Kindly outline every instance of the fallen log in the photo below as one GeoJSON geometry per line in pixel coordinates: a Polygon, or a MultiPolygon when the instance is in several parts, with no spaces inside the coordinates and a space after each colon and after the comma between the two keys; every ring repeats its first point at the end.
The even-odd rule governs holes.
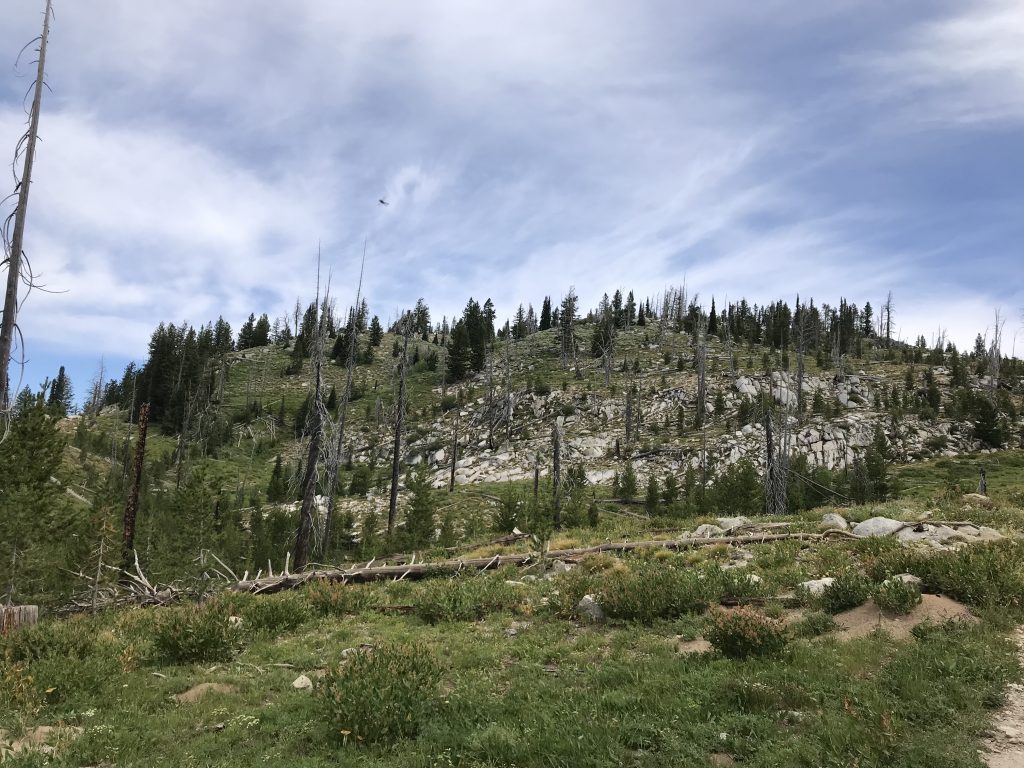
{"type": "MultiPolygon", "coordinates": [[[[523,566],[536,562],[536,554],[510,554],[485,558],[459,559],[420,563],[374,566],[357,566],[346,569],[325,569],[238,582],[232,587],[233,591],[267,594],[297,588],[307,583],[318,581],[355,583],[385,580],[417,579],[431,576],[451,575],[470,570],[483,571],[507,565],[523,566]]],[[[587,555],[605,552],[626,552],[647,548],[662,548],[672,550],[682,550],[702,546],[756,544],[782,540],[818,541],[833,537],[857,539],[862,537],[843,531],[828,531],[823,533],[752,534],[703,538],[690,537],[678,539],[610,542],[585,547],[547,551],[545,558],[572,561],[587,555]]]]}

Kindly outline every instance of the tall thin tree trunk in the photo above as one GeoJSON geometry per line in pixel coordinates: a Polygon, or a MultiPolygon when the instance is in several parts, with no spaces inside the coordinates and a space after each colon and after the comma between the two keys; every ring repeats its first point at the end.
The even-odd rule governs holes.
{"type": "Polygon", "coordinates": [[[11,396],[9,371],[18,305],[18,284],[21,278],[24,235],[34,159],[37,140],[45,72],[45,63],[52,8],[52,0],[47,0],[45,7],[43,29],[40,41],[36,79],[25,148],[24,165],[19,187],[17,207],[14,213],[14,227],[8,255],[8,271],[3,313],[0,323],[0,411],[8,410],[11,396]]]}
{"type": "Polygon", "coordinates": [[[397,504],[403,431],[405,411],[407,352],[411,326],[411,321],[408,313],[403,320],[403,345],[399,367],[399,388],[396,409],[392,471],[388,519],[388,535],[393,534],[397,517],[397,504]]]}
{"type": "Polygon", "coordinates": [[[145,448],[150,407],[148,403],[144,403],[140,409],[138,426],[139,432],[135,455],[133,481],[125,509],[123,523],[122,565],[124,570],[128,569],[132,563],[134,555],[134,544],[138,501],[144,462],[145,448]]]}
{"type": "Polygon", "coordinates": [[[458,459],[458,449],[459,421],[460,413],[457,408],[453,427],[452,448],[452,454],[450,470],[449,489],[449,493],[454,492],[455,482],[455,477],[456,463],[458,459]]]}
{"type": "Polygon", "coordinates": [[[552,431],[552,451],[553,463],[552,468],[553,490],[554,518],[554,525],[556,529],[561,527],[561,500],[560,496],[561,484],[561,432],[557,418],[552,431]]]}

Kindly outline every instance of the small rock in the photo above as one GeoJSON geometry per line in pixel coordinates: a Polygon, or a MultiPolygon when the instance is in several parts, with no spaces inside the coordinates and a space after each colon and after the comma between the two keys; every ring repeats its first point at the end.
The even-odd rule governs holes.
{"type": "Polygon", "coordinates": [[[805,590],[812,595],[819,595],[823,594],[826,588],[835,582],[835,578],[831,577],[825,577],[820,579],[805,581],[797,586],[805,590]]]}
{"type": "Polygon", "coordinates": [[[605,616],[604,612],[594,595],[588,594],[583,597],[579,602],[577,606],[577,612],[583,617],[595,622],[604,620],[605,616]]]}
{"type": "Polygon", "coordinates": [[[243,624],[243,619],[239,616],[228,616],[228,624],[233,627],[239,627],[243,624]]]}
{"type": "Polygon", "coordinates": [[[920,587],[922,583],[922,579],[921,578],[909,573],[900,573],[886,580],[887,582],[896,581],[915,586],[920,587]]]}
{"type": "Polygon", "coordinates": [[[902,527],[904,523],[900,521],[880,516],[871,518],[856,525],[853,529],[854,534],[860,536],[874,537],[891,535],[902,527]]]}
{"type": "Polygon", "coordinates": [[[823,516],[818,528],[824,530],[848,530],[849,524],[844,517],[836,513],[827,513],[823,516]]]}
{"type": "Polygon", "coordinates": [[[313,684],[310,678],[304,674],[297,677],[292,684],[293,689],[300,690],[308,690],[313,688],[313,684]]]}
{"type": "Polygon", "coordinates": [[[691,535],[696,538],[711,538],[721,536],[726,532],[721,527],[709,524],[701,524],[691,535]]]}
{"type": "Polygon", "coordinates": [[[974,493],[969,493],[962,496],[962,501],[975,507],[990,508],[993,506],[993,502],[991,498],[985,495],[974,493]]]}
{"type": "Polygon", "coordinates": [[[505,585],[517,587],[524,587],[527,585],[523,581],[509,580],[505,580],[505,585]]]}

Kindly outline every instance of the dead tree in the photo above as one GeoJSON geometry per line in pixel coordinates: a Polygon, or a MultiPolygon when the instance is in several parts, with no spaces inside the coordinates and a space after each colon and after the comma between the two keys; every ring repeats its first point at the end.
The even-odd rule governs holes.
{"type": "Polygon", "coordinates": [[[407,312],[401,322],[403,338],[403,345],[398,367],[399,381],[399,386],[396,405],[391,483],[387,530],[389,535],[393,534],[397,519],[397,503],[405,409],[408,344],[412,326],[411,314],[407,312]]]}
{"type": "Polygon", "coordinates": [[[560,352],[562,368],[567,370],[571,362],[576,369],[579,378],[580,374],[576,353],[576,342],[574,328],[578,305],[578,301],[574,288],[570,287],[569,292],[563,300],[559,317],[561,348],[560,352]]]}
{"type": "Polygon", "coordinates": [[[17,202],[15,209],[4,223],[3,231],[7,268],[7,280],[3,312],[0,322],[0,411],[7,411],[10,406],[10,385],[9,370],[15,333],[18,329],[16,323],[16,315],[21,303],[18,298],[19,283],[23,281],[30,291],[34,284],[32,271],[23,253],[24,234],[38,132],[45,73],[45,62],[52,10],[52,0],[46,0],[42,33],[39,39],[37,70],[28,128],[17,144],[14,162],[16,166],[20,154],[24,152],[24,163],[21,177],[16,186],[17,202]],[[13,230],[9,239],[7,233],[13,221],[13,230]]]}
{"type": "Polygon", "coordinates": [[[336,488],[340,465],[344,460],[344,441],[348,409],[351,397],[355,364],[356,351],[358,347],[358,334],[362,327],[361,306],[361,289],[365,264],[366,242],[365,239],[355,304],[350,316],[351,330],[349,336],[349,344],[346,353],[346,380],[339,411],[337,427],[337,439],[334,453],[328,465],[328,498],[321,551],[326,552],[330,546],[336,500],[336,488]]]}
{"type": "Polygon", "coordinates": [[[893,296],[891,291],[889,291],[885,302],[883,305],[880,317],[879,322],[884,332],[885,343],[887,348],[891,347],[892,339],[892,320],[895,309],[893,302],[893,296]]]}
{"type": "Polygon", "coordinates": [[[122,567],[125,572],[129,569],[134,558],[134,542],[139,493],[144,462],[146,440],[150,407],[148,403],[144,403],[140,409],[138,426],[139,432],[136,448],[134,464],[133,481],[124,512],[122,546],[122,567]]]}
{"type": "Polygon", "coordinates": [[[1005,320],[1001,316],[1000,309],[995,309],[993,336],[988,352],[989,395],[992,405],[996,405],[996,395],[1001,365],[1001,350],[1002,336],[1005,320]]]}
{"type": "Polygon", "coordinates": [[[805,410],[804,382],[805,376],[805,354],[807,345],[808,329],[808,319],[806,310],[801,304],[798,295],[793,320],[793,337],[796,344],[797,358],[797,411],[802,414],[805,410]]]}
{"type": "Polygon", "coordinates": [[[455,473],[458,456],[459,422],[460,412],[457,407],[454,419],[452,441],[452,453],[450,470],[449,489],[449,493],[454,492],[455,480],[455,473]]]}
{"type": "MultiPolygon", "coordinates": [[[[316,511],[316,493],[319,476],[319,461],[324,435],[326,412],[323,395],[323,371],[326,336],[326,310],[329,300],[325,296],[324,307],[320,306],[319,259],[318,255],[317,297],[314,306],[317,313],[311,360],[311,371],[313,390],[307,415],[309,443],[302,483],[302,501],[292,558],[294,568],[298,571],[303,570],[308,563],[314,529],[314,515],[316,511]]],[[[296,343],[301,343],[297,338],[296,343]]]]}
{"type": "Polygon", "coordinates": [[[561,431],[558,419],[556,419],[552,431],[552,471],[553,489],[554,523],[555,528],[560,528],[561,524],[561,501],[560,497],[561,483],[561,446],[562,438],[561,431]]]}

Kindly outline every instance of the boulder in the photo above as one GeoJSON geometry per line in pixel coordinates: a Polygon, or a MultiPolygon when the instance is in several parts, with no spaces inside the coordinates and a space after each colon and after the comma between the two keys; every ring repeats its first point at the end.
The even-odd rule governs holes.
{"type": "Polygon", "coordinates": [[[836,513],[827,513],[822,518],[818,528],[825,530],[848,530],[849,525],[844,517],[836,513]]]}
{"type": "Polygon", "coordinates": [[[992,499],[988,496],[976,493],[969,493],[962,496],[962,501],[973,506],[983,508],[990,508],[994,505],[992,499]]]}
{"type": "Polygon", "coordinates": [[[819,595],[823,594],[826,588],[835,582],[835,578],[831,577],[825,577],[818,579],[803,582],[797,586],[806,591],[812,595],[819,595]]]}
{"type": "Polygon", "coordinates": [[[750,524],[751,522],[746,516],[738,516],[736,517],[724,517],[717,520],[719,527],[723,529],[726,533],[735,529],[750,524]]]}
{"type": "Polygon", "coordinates": [[[708,524],[702,524],[695,529],[695,530],[691,535],[696,538],[711,538],[724,535],[725,531],[719,526],[708,524]]]}
{"type": "Polygon", "coordinates": [[[301,674],[292,682],[292,688],[298,690],[312,690],[313,684],[310,678],[304,674],[301,674]]]}
{"type": "Polygon", "coordinates": [[[588,594],[583,597],[577,605],[577,612],[583,618],[596,622],[604,620],[605,616],[604,612],[594,595],[588,594]]]}
{"type": "Polygon", "coordinates": [[[891,535],[902,527],[904,523],[900,521],[880,516],[869,519],[857,524],[853,529],[853,533],[858,536],[875,537],[891,535]]]}

